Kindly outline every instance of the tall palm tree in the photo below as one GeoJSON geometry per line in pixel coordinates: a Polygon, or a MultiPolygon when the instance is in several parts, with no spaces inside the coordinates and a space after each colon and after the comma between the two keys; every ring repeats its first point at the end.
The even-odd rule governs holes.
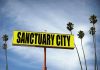
{"type": "Polygon", "coordinates": [[[85,54],[84,49],[82,44],[82,40],[85,34],[84,33],[84,32],[80,30],[78,33],[78,36],[81,40],[81,44],[84,57],[86,70],[87,70],[87,66],[85,54]]]}
{"type": "MultiPolygon", "coordinates": [[[[72,31],[74,28],[73,29],[74,25],[74,23],[73,25],[70,21],[67,25],[67,27],[66,27],[71,33],[72,35],[72,31]]],[[[81,61],[78,49],[77,48],[75,43],[74,43],[77,53],[79,59],[81,70],[83,70],[81,61]]]]}
{"type": "Polygon", "coordinates": [[[89,22],[93,24],[93,27],[90,28],[90,33],[93,37],[94,48],[95,56],[93,57],[95,57],[94,70],[96,70],[96,64],[97,66],[97,70],[98,70],[98,68],[97,58],[96,49],[96,36],[95,31],[96,33],[95,29],[95,25],[97,21],[97,17],[95,15],[91,15],[93,16],[90,16],[89,20],[91,21],[89,22]]]}
{"type": "Polygon", "coordinates": [[[5,42],[3,45],[3,49],[5,50],[6,62],[6,70],[8,70],[8,66],[7,55],[7,46],[6,42],[8,41],[8,35],[4,34],[6,35],[2,35],[4,36],[2,37],[4,42],[5,42]]]}

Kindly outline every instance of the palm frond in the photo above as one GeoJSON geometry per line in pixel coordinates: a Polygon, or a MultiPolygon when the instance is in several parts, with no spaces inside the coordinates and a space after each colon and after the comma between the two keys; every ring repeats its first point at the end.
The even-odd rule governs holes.
{"type": "Polygon", "coordinates": [[[68,22],[67,27],[66,27],[69,31],[73,30],[74,24],[71,23],[73,22],[68,22]]]}
{"type": "Polygon", "coordinates": [[[94,35],[96,31],[95,32],[95,27],[91,27],[89,31],[90,34],[93,35],[94,35]]]}
{"type": "Polygon", "coordinates": [[[93,26],[97,21],[97,17],[93,14],[94,15],[90,16],[89,21],[90,19],[90,23],[93,23],[93,26]]]}
{"type": "Polygon", "coordinates": [[[82,39],[84,36],[85,35],[83,31],[80,30],[77,35],[78,35],[78,38],[82,39]]]}
{"type": "Polygon", "coordinates": [[[8,39],[8,35],[6,34],[4,35],[3,35],[2,39],[3,37],[3,41],[7,41],[8,39]]]}

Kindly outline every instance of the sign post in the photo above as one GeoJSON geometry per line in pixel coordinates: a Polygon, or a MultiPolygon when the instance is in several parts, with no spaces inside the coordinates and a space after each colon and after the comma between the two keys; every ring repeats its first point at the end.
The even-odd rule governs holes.
{"type": "Polygon", "coordinates": [[[46,47],[44,47],[44,59],[43,70],[47,70],[46,63],[46,47]]]}
{"type": "MultiPolygon", "coordinates": [[[[43,70],[47,70],[46,63],[46,47],[44,47],[44,59],[43,70]]],[[[47,32],[47,30],[44,31],[47,32]]]]}

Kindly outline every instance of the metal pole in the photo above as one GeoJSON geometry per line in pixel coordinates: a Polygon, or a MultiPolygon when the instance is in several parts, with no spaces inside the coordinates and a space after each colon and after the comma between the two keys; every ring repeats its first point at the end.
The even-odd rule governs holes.
{"type": "Polygon", "coordinates": [[[43,70],[47,70],[46,63],[46,47],[44,47],[44,59],[43,70]]]}
{"type": "MultiPolygon", "coordinates": [[[[44,47],[44,59],[43,70],[47,70],[46,63],[46,47],[44,47]]],[[[45,32],[47,32],[46,29],[45,32]]]]}

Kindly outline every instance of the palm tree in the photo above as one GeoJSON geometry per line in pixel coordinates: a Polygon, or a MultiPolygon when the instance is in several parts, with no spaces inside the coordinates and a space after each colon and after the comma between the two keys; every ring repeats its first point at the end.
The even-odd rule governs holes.
{"type": "Polygon", "coordinates": [[[4,42],[5,42],[3,45],[3,49],[5,50],[6,62],[6,70],[8,70],[8,66],[7,55],[7,46],[6,41],[8,41],[8,35],[4,34],[6,35],[2,35],[4,36],[2,37],[4,42]]]}
{"type": "MultiPolygon", "coordinates": [[[[73,25],[70,21],[67,25],[67,27],[66,27],[71,33],[72,35],[72,31],[74,28],[73,29],[74,25],[74,23],[73,25]]],[[[79,53],[75,43],[74,43],[77,53],[79,59],[81,70],[83,70],[81,61],[79,53]]]]}
{"type": "Polygon", "coordinates": [[[72,35],[72,29],[73,31],[74,23],[73,25],[70,21],[67,25],[67,29],[71,32],[72,35]]]}
{"type": "Polygon", "coordinates": [[[90,19],[90,24],[91,22],[94,26],[97,21],[97,19],[95,15],[93,14],[94,15],[90,16],[89,21],[90,19]]]}
{"type": "Polygon", "coordinates": [[[96,33],[95,29],[95,25],[97,21],[97,17],[95,15],[91,15],[93,16],[90,16],[89,20],[91,21],[89,22],[93,24],[93,27],[90,28],[90,33],[93,37],[94,48],[95,56],[95,57],[94,70],[96,70],[96,64],[97,66],[97,70],[98,70],[98,68],[97,58],[96,49],[96,36],[95,31],[96,33]]]}
{"type": "Polygon", "coordinates": [[[92,36],[95,35],[95,31],[96,33],[95,28],[96,27],[91,27],[89,31],[89,32],[92,36]]]}
{"type": "Polygon", "coordinates": [[[82,40],[84,36],[85,35],[83,31],[80,30],[78,33],[78,38],[82,39],[81,40],[81,44],[84,57],[86,69],[87,70],[87,66],[85,54],[84,49],[82,44],[82,40]]]}

